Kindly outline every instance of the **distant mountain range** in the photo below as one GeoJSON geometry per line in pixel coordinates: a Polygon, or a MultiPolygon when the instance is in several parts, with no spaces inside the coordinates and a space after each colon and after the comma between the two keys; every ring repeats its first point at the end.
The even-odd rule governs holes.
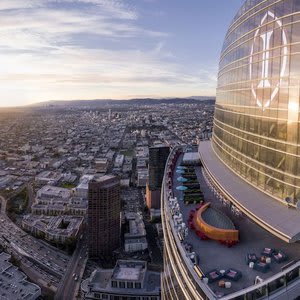
{"type": "Polygon", "coordinates": [[[147,105],[170,104],[199,104],[200,101],[210,104],[214,104],[215,100],[215,97],[207,96],[190,96],[192,97],[180,98],[158,98],[160,99],[152,98],[142,98],[126,100],[101,99],[85,100],[54,100],[32,104],[30,107],[78,107],[80,106],[97,107],[121,105],[147,105]]]}

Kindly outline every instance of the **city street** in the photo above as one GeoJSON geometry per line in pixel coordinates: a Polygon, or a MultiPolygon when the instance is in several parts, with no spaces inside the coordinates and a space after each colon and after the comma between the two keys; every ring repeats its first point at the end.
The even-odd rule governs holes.
{"type": "Polygon", "coordinates": [[[74,253],[62,280],[61,279],[60,285],[55,296],[55,300],[64,300],[75,299],[76,295],[75,294],[79,288],[82,277],[85,267],[87,260],[87,238],[85,237],[78,241],[76,249],[74,253]]]}

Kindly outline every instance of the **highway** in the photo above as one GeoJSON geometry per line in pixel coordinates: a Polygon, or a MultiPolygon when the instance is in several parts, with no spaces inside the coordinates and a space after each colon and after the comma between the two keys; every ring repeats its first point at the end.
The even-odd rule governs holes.
{"type": "Polygon", "coordinates": [[[8,218],[5,211],[6,201],[4,197],[0,196],[1,203],[0,226],[0,244],[7,252],[12,254],[21,261],[21,265],[24,272],[29,276],[32,281],[45,283],[47,287],[52,285],[55,290],[58,286],[70,261],[71,257],[64,252],[43,242],[28,234],[21,229],[8,218]],[[27,272],[30,268],[33,272],[27,272]],[[32,278],[33,274],[37,276],[32,278]]]}
{"type": "MultiPolygon", "coordinates": [[[[83,232],[82,237],[78,242],[72,257],[69,256],[64,252],[28,234],[21,229],[6,216],[6,199],[0,195],[1,204],[0,223],[0,244],[5,248],[7,252],[12,254],[20,261],[22,269],[32,281],[51,289],[55,294],[55,300],[68,300],[76,298],[76,293],[80,287],[80,284],[87,260],[87,238],[83,232]]],[[[31,186],[28,186],[29,194],[31,194],[31,186]]],[[[32,194],[28,196],[32,199],[32,194]]]]}

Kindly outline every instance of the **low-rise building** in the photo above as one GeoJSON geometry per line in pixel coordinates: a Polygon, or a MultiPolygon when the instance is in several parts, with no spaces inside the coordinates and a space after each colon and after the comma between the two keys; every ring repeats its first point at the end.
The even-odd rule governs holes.
{"type": "Polygon", "coordinates": [[[144,157],[139,157],[138,156],[136,165],[138,169],[145,168],[147,168],[148,160],[148,158],[144,157]]]}
{"type": "Polygon", "coordinates": [[[129,224],[129,232],[125,233],[124,236],[125,241],[124,242],[124,246],[125,252],[132,252],[143,251],[147,249],[148,247],[148,243],[146,237],[146,232],[144,223],[141,215],[136,213],[127,213],[125,216],[129,224]]]}
{"type": "Polygon", "coordinates": [[[140,187],[146,187],[147,182],[149,177],[148,169],[142,168],[144,169],[138,169],[137,174],[137,186],[140,187]]]}
{"type": "Polygon", "coordinates": [[[25,215],[22,221],[22,228],[35,236],[42,237],[46,240],[51,242],[64,244],[68,241],[75,240],[79,234],[80,234],[84,218],[79,216],[53,216],[55,217],[47,216],[43,216],[25,215]]]}
{"type": "Polygon", "coordinates": [[[9,186],[9,185],[13,180],[12,176],[8,175],[0,177],[0,189],[4,188],[9,186]]]}
{"type": "Polygon", "coordinates": [[[137,157],[148,157],[149,155],[149,147],[147,146],[138,146],[138,148],[137,146],[135,150],[136,156],[137,157]]]}
{"type": "Polygon", "coordinates": [[[35,181],[40,184],[54,184],[54,185],[58,183],[63,177],[63,176],[60,172],[44,171],[43,171],[35,177],[35,181]]]}
{"type": "Polygon", "coordinates": [[[138,252],[145,251],[148,247],[148,243],[146,238],[145,237],[141,238],[131,238],[133,239],[127,238],[124,243],[124,248],[125,252],[138,252]]]}
{"type": "Polygon", "coordinates": [[[95,167],[97,170],[97,172],[102,173],[106,173],[108,166],[109,165],[108,158],[96,158],[95,161],[95,167]]]}
{"type": "Polygon", "coordinates": [[[129,173],[132,172],[133,167],[132,166],[132,157],[130,157],[126,156],[125,159],[122,170],[124,174],[125,173],[129,173]]]}
{"type": "Polygon", "coordinates": [[[123,179],[120,180],[121,187],[126,187],[127,189],[130,185],[130,179],[129,178],[125,179],[127,178],[123,179]]]}
{"type": "Polygon", "coordinates": [[[151,220],[160,219],[161,217],[161,210],[159,209],[150,209],[150,216],[151,220]]]}
{"type": "Polygon", "coordinates": [[[81,289],[84,294],[84,299],[111,299],[115,300],[119,299],[136,300],[160,300],[160,273],[148,270],[146,261],[127,261],[119,260],[114,269],[97,269],[92,273],[91,277],[82,282],[81,289]]]}
{"type": "Polygon", "coordinates": [[[87,199],[88,197],[88,187],[89,181],[93,179],[95,175],[91,174],[92,175],[85,174],[87,175],[83,175],[80,179],[80,181],[79,183],[75,189],[76,193],[76,196],[80,198],[87,199]]]}
{"type": "Polygon", "coordinates": [[[68,189],[49,185],[45,185],[47,186],[43,186],[40,190],[38,190],[36,199],[40,202],[38,203],[43,203],[47,204],[52,201],[61,202],[68,202],[72,195],[72,191],[68,189]]]}
{"type": "Polygon", "coordinates": [[[22,272],[16,267],[12,265],[9,261],[11,256],[3,252],[0,255],[0,299],[6,300],[15,299],[19,299],[34,300],[41,296],[41,289],[38,285],[31,283],[26,280],[26,275],[22,272]]]}
{"type": "Polygon", "coordinates": [[[79,188],[74,191],[69,189],[51,186],[48,185],[41,188],[38,192],[34,202],[31,207],[31,213],[38,215],[50,215],[52,216],[69,214],[74,215],[82,215],[86,214],[87,208],[87,200],[86,195],[85,184],[83,181],[82,185],[79,185],[79,188]],[[76,196],[76,192],[77,193],[85,197],[85,198],[76,196]]]}
{"type": "Polygon", "coordinates": [[[114,164],[115,168],[122,168],[124,161],[124,155],[120,154],[118,154],[115,159],[115,163],[114,164]]]}

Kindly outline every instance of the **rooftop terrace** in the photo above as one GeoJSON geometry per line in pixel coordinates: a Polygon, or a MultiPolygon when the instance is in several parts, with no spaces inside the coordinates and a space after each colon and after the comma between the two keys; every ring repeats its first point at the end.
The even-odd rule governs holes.
{"type": "Polygon", "coordinates": [[[267,229],[267,230],[276,234],[281,238],[288,242],[294,242],[300,239],[300,211],[293,208],[289,208],[282,203],[254,187],[238,176],[227,167],[223,163],[214,152],[210,141],[202,141],[199,147],[199,150],[201,158],[206,167],[212,175],[229,195],[238,201],[237,205],[246,212],[246,214],[254,219],[267,229]]]}
{"type": "MultiPolygon", "coordinates": [[[[194,231],[190,229],[188,235],[181,244],[182,249],[187,244],[192,245],[192,250],[199,259],[198,264],[202,272],[205,274],[213,270],[223,270],[234,269],[242,272],[242,277],[237,281],[231,281],[231,288],[227,289],[218,286],[218,281],[209,284],[210,289],[217,295],[224,296],[238,291],[244,289],[253,285],[257,276],[265,280],[280,272],[284,266],[291,262],[298,260],[300,256],[300,243],[289,244],[278,238],[259,226],[240,212],[239,210],[233,210],[228,203],[220,200],[220,196],[213,192],[212,188],[208,181],[204,171],[201,167],[197,166],[195,171],[205,203],[210,202],[212,208],[225,215],[232,221],[236,229],[239,230],[239,243],[232,247],[228,247],[216,241],[210,240],[202,240],[194,231]],[[245,258],[248,253],[255,253],[259,259],[264,248],[270,248],[279,250],[286,254],[288,258],[285,262],[280,263],[276,263],[273,257],[270,267],[266,273],[261,272],[250,268],[246,262],[245,258]]],[[[181,154],[176,161],[176,166],[172,175],[172,190],[173,194],[178,200],[184,223],[188,224],[191,210],[195,210],[198,204],[185,204],[184,200],[184,191],[176,188],[184,184],[178,180],[178,173],[175,172],[182,163],[183,154],[181,154]]],[[[185,173],[179,174],[184,178],[185,173]]],[[[227,178],[228,182],[231,179],[227,178]]]]}

